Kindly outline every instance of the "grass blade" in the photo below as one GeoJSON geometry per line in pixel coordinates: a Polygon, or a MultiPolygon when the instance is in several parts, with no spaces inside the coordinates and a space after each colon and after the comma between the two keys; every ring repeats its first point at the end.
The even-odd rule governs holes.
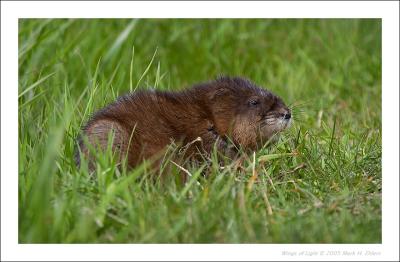
{"type": "Polygon", "coordinates": [[[286,157],[299,155],[298,154],[297,152],[293,152],[291,153],[284,153],[272,154],[260,156],[258,159],[259,162],[264,162],[276,159],[286,157]]]}
{"type": "Polygon", "coordinates": [[[28,92],[38,86],[52,76],[55,75],[55,72],[52,73],[40,79],[28,87],[19,94],[18,97],[19,98],[21,97],[28,92]]]}
{"type": "Polygon", "coordinates": [[[130,81],[130,89],[131,93],[133,89],[133,75],[132,77],[133,71],[133,66],[134,58],[135,50],[133,45],[132,47],[132,54],[130,64],[130,75],[129,73],[130,81]]]}
{"type": "Polygon", "coordinates": [[[114,55],[115,55],[120,48],[123,43],[128,37],[130,33],[134,28],[136,25],[138,21],[138,19],[133,19],[120,34],[115,41],[112,46],[103,58],[107,61],[114,55]]]}
{"type": "Polygon", "coordinates": [[[149,70],[157,53],[158,48],[157,47],[150,62],[145,70],[138,81],[136,86],[134,90],[132,91],[135,91],[138,87],[141,81],[147,73],[149,70]]]}

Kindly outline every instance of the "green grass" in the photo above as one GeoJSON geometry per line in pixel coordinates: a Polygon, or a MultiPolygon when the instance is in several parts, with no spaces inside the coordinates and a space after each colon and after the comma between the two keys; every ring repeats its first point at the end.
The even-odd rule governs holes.
{"type": "Polygon", "coordinates": [[[22,19],[19,25],[19,243],[381,243],[381,20],[255,20],[167,20],[163,19],[143,20],[36,20],[22,19]],[[81,126],[93,112],[130,90],[151,87],[168,90],[182,89],[195,83],[214,78],[220,74],[244,76],[280,95],[288,104],[294,105],[295,123],[277,144],[248,156],[240,172],[228,163],[222,170],[214,161],[208,170],[209,178],[199,176],[202,166],[191,166],[192,179],[185,186],[179,183],[177,167],[162,183],[144,165],[130,171],[115,169],[109,152],[100,156],[96,177],[91,177],[85,167],[76,168],[73,158],[75,140],[81,126]]]}

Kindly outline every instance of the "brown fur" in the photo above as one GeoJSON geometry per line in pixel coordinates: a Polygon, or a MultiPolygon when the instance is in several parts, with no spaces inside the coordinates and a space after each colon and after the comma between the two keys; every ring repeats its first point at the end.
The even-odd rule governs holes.
{"type": "MultiPolygon", "coordinates": [[[[233,157],[234,153],[227,143],[228,139],[234,142],[236,146],[254,150],[288,125],[290,119],[290,111],[279,97],[264,89],[258,87],[249,81],[241,78],[222,77],[214,81],[197,85],[182,92],[140,91],[122,96],[115,102],[95,113],[83,129],[83,135],[91,145],[98,146],[102,149],[106,148],[110,132],[113,132],[113,139],[112,149],[119,154],[118,162],[121,162],[122,157],[127,157],[128,167],[134,167],[144,159],[148,159],[162,152],[165,147],[173,141],[185,146],[199,137],[202,138],[187,149],[185,156],[192,156],[199,152],[210,153],[215,143],[220,151],[233,157]],[[289,115],[283,122],[284,114],[289,115]]],[[[79,144],[81,152],[92,161],[89,151],[82,139],[79,144]]]]}

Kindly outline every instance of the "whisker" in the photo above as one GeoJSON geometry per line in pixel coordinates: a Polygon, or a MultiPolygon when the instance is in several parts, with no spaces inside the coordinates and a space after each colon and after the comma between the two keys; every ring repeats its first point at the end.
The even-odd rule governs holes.
{"type": "Polygon", "coordinates": [[[300,101],[295,101],[288,105],[288,107],[296,107],[303,106],[311,104],[314,104],[311,102],[313,102],[312,100],[308,100],[304,101],[298,100],[300,101]]]}
{"type": "Polygon", "coordinates": [[[303,115],[308,113],[305,111],[292,111],[292,115],[303,115]]]}
{"type": "Polygon", "coordinates": [[[279,117],[276,116],[268,116],[263,118],[264,120],[271,119],[275,119],[279,117]]]}

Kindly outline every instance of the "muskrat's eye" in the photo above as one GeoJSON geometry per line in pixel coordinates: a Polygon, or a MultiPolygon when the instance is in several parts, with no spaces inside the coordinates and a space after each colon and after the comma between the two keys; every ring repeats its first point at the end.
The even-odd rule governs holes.
{"type": "Polygon", "coordinates": [[[254,106],[258,105],[259,103],[259,101],[257,100],[250,100],[249,103],[249,105],[254,106]]]}

